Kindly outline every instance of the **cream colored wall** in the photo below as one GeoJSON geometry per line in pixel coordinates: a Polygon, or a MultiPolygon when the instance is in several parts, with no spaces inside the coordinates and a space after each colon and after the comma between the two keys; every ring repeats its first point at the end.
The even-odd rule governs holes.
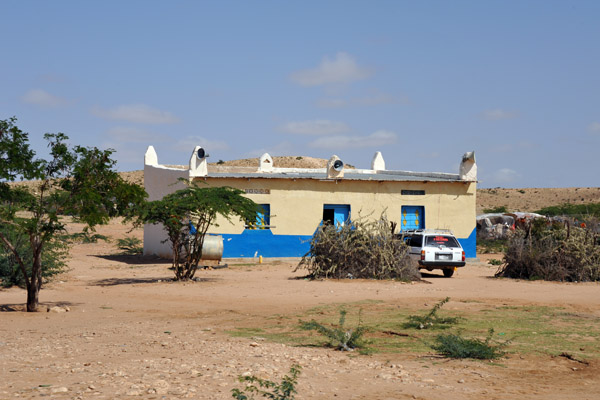
{"type": "MultiPolygon", "coordinates": [[[[271,194],[246,194],[247,197],[260,204],[270,204],[272,230],[273,234],[290,235],[312,235],[322,218],[324,204],[349,204],[351,208],[351,218],[356,219],[359,215],[377,218],[385,209],[389,221],[401,222],[401,205],[425,206],[425,228],[451,228],[457,237],[465,238],[469,236],[475,227],[475,204],[476,182],[392,182],[332,180],[323,181],[304,179],[223,179],[208,177],[199,179],[213,186],[231,186],[242,190],[249,189],[269,189],[271,194]],[[401,190],[425,190],[425,196],[401,196],[401,190]]],[[[221,219],[212,231],[227,234],[240,234],[244,229],[244,224],[237,220],[230,223],[221,219]]]]}

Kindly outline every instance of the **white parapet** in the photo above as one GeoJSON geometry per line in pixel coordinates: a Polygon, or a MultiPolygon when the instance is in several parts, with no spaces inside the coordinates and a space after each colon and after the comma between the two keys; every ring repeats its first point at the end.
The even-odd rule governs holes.
{"type": "Polygon", "coordinates": [[[273,160],[271,156],[267,153],[265,153],[260,157],[259,164],[259,172],[272,172],[273,170],[273,160]]]}
{"type": "Polygon", "coordinates": [[[374,155],[371,165],[371,169],[375,171],[383,171],[386,169],[385,164],[385,162],[381,152],[377,151],[374,155]]]}
{"type": "Polygon", "coordinates": [[[146,165],[150,165],[154,166],[158,165],[158,159],[157,154],[153,146],[148,146],[147,150],[144,157],[144,164],[146,165]]]}

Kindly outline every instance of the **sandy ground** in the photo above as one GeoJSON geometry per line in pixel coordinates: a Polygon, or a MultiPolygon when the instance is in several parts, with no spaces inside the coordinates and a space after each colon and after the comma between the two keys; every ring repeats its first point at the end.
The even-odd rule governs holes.
{"type": "MultiPolygon", "coordinates": [[[[112,243],[76,245],[71,252],[70,271],[41,291],[42,310],[49,306],[69,306],[70,312],[23,313],[25,291],[15,288],[0,291],[0,399],[27,398],[71,399],[180,399],[230,399],[238,375],[249,374],[277,380],[296,362],[304,368],[298,382],[298,399],[600,399],[600,365],[597,360],[587,365],[559,357],[510,354],[499,366],[477,361],[440,359],[426,355],[385,354],[366,356],[337,352],[327,348],[299,347],[271,343],[258,337],[248,339],[232,337],[227,331],[239,327],[259,327],[274,315],[295,316],[312,307],[336,303],[376,300],[399,305],[426,305],[448,296],[467,307],[473,299],[479,304],[556,305],[575,311],[600,316],[600,286],[596,284],[564,284],[489,279],[495,270],[486,265],[485,259],[498,256],[482,255],[481,261],[470,263],[451,279],[428,277],[426,283],[407,284],[398,282],[352,281],[309,281],[297,279],[303,272],[292,272],[298,260],[269,260],[261,265],[230,260],[231,268],[199,271],[200,282],[174,283],[167,263],[153,259],[113,256],[117,251],[112,243]]],[[[124,226],[113,223],[99,231],[116,239],[128,235],[124,226]]],[[[141,230],[131,233],[141,238],[141,230]]]]}

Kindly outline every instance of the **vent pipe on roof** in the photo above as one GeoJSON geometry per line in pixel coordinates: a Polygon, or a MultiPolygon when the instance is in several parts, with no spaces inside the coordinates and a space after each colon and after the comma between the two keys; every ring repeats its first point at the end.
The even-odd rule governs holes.
{"type": "Polygon", "coordinates": [[[336,155],[333,155],[329,160],[327,164],[327,178],[334,179],[343,178],[344,174],[344,164],[340,158],[336,155]]]}
{"type": "Polygon", "coordinates": [[[471,151],[464,154],[459,168],[459,176],[461,180],[468,181],[477,181],[477,167],[475,159],[475,152],[471,151]]]}
{"type": "Polygon", "coordinates": [[[189,165],[189,178],[196,177],[207,176],[207,160],[205,159],[209,156],[201,146],[196,146],[190,158],[189,165]]]}

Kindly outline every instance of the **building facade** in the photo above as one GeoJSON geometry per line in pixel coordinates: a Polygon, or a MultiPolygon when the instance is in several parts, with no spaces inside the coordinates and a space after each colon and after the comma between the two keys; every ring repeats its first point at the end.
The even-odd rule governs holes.
{"type": "MultiPolygon", "coordinates": [[[[218,226],[208,232],[223,235],[223,257],[301,257],[308,251],[310,239],[323,222],[340,223],[357,218],[377,218],[384,212],[388,219],[397,223],[397,234],[403,230],[427,228],[450,229],[459,240],[469,258],[476,258],[476,197],[477,169],[474,152],[466,153],[461,160],[458,174],[444,173],[428,173],[386,170],[383,158],[379,152],[375,154],[370,169],[349,169],[334,155],[324,169],[277,168],[268,154],[262,155],[256,167],[228,167],[208,165],[203,148],[197,147],[192,154],[188,166],[178,167],[160,166],[155,149],[151,145],[145,154],[144,183],[150,200],[155,200],[186,186],[179,179],[202,182],[211,186],[229,186],[244,191],[246,196],[262,206],[263,211],[255,221],[218,220],[218,226]]],[[[168,242],[164,242],[166,235],[161,225],[145,225],[144,230],[144,253],[168,257],[172,254],[168,242]]]]}

